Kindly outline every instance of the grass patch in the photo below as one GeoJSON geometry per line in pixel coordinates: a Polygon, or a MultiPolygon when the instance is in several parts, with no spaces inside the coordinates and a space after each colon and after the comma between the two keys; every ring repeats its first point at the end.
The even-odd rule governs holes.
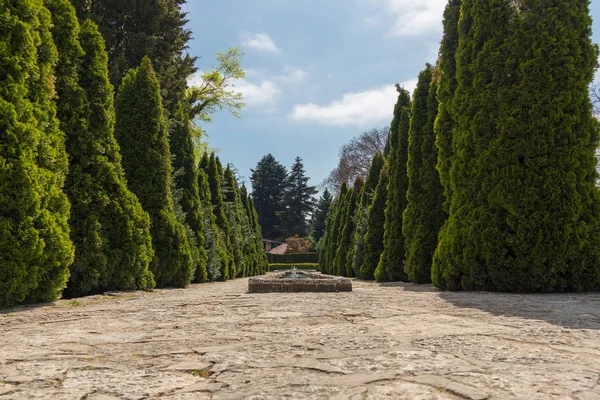
{"type": "Polygon", "coordinates": [[[269,271],[284,270],[291,269],[295,266],[298,270],[299,269],[319,270],[319,264],[317,263],[298,263],[294,264],[288,263],[272,263],[274,264],[269,264],[269,271]]]}
{"type": "Polygon", "coordinates": [[[205,369],[200,370],[196,369],[197,370],[193,370],[189,371],[190,374],[197,377],[207,378],[211,376],[212,374],[211,370],[205,369]]]}
{"type": "Polygon", "coordinates": [[[67,306],[73,307],[77,307],[82,305],[82,303],[80,301],[76,300],[72,300],[67,303],[67,306]]]}

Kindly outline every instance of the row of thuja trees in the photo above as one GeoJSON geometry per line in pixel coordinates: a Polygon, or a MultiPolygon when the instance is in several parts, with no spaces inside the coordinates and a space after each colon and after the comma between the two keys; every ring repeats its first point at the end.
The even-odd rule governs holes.
{"type": "Polygon", "coordinates": [[[400,87],[386,153],[376,155],[365,181],[358,178],[351,189],[344,185],[330,212],[325,236],[319,244],[321,269],[325,272],[381,281],[431,282],[446,290],[549,291],[600,289],[600,193],[596,186],[596,150],[599,130],[598,121],[593,118],[588,89],[597,64],[598,50],[592,43],[588,0],[540,0],[508,1],[449,0],[444,16],[444,32],[438,63],[421,71],[413,97],[400,87]]]}
{"type": "Polygon", "coordinates": [[[217,156],[205,154],[200,164],[196,165],[189,108],[193,105],[180,99],[171,118],[166,119],[160,84],[149,58],[144,58],[140,66],[126,72],[116,96],[109,79],[109,61],[104,40],[95,23],[87,20],[80,25],[73,6],[68,0],[6,0],[0,2],[0,218],[0,308],[23,302],[53,301],[62,295],[79,296],[111,290],[148,289],[155,287],[183,287],[193,281],[221,280],[262,273],[267,266],[257,214],[244,186],[239,188],[230,166],[223,168],[217,156]]]}

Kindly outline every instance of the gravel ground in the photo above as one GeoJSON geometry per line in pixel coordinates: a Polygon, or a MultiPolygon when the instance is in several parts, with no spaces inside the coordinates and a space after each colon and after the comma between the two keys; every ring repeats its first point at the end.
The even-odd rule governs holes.
{"type": "Polygon", "coordinates": [[[281,399],[514,399],[600,399],[600,293],[527,295],[482,293],[441,293],[429,285],[392,284],[388,285],[353,281],[353,293],[248,294],[246,278],[227,282],[193,285],[185,290],[158,290],[154,292],[114,293],[32,307],[19,307],[0,312],[0,399],[281,399]]]}

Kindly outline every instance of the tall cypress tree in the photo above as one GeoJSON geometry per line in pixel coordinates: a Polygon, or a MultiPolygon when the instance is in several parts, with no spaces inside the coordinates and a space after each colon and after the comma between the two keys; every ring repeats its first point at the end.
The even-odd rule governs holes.
{"type": "Polygon", "coordinates": [[[137,195],[143,207],[150,214],[152,242],[155,253],[151,266],[158,287],[183,287],[190,283],[193,271],[193,263],[190,247],[185,228],[177,219],[175,215],[171,188],[172,172],[167,125],[164,117],[159,83],[148,58],[144,58],[141,66],[129,72],[123,81],[116,99],[116,116],[115,135],[121,148],[123,165],[130,189],[137,195]]]}
{"type": "Polygon", "coordinates": [[[355,275],[354,270],[349,263],[348,260],[351,255],[351,249],[355,231],[356,209],[358,199],[364,183],[362,177],[358,176],[355,180],[352,189],[350,189],[346,197],[346,202],[342,228],[341,231],[340,242],[334,263],[337,269],[337,275],[354,277],[355,275]]]}
{"type": "Polygon", "coordinates": [[[325,265],[322,266],[326,273],[335,273],[336,269],[334,264],[339,244],[339,237],[342,226],[342,222],[346,197],[348,190],[348,185],[344,182],[342,185],[340,192],[332,208],[333,213],[331,227],[328,233],[328,240],[326,244],[326,253],[324,261],[325,265]]]}
{"type": "Polygon", "coordinates": [[[371,280],[375,279],[375,274],[380,257],[383,250],[383,245],[385,218],[385,207],[387,196],[387,186],[388,182],[387,169],[387,164],[381,170],[379,179],[373,200],[368,210],[367,229],[364,241],[364,260],[360,269],[359,278],[367,280],[371,280]]]}
{"type": "Polygon", "coordinates": [[[381,280],[397,281],[407,279],[404,271],[405,249],[404,237],[402,230],[403,213],[407,203],[406,196],[408,185],[407,165],[408,157],[408,141],[410,124],[411,106],[410,95],[407,90],[398,86],[398,99],[394,109],[394,117],[391,124],[389,140],[390,146],[390,153],[388,159],[388,193],[386,201],[384,236],[384,250],[381,255],[377,269],[376,276],[381,280]]]}
{"type": "Polygon", "coordinates": [[[224,210],[228,220],[229,232],[229,238],[232,248],[235,267],[235,273],[230,276],[233,278],[243,276],[245,268],[244,249],[244,242],[245,238],[242,229],[243,220],[239,208],[240,204],[239,193],[237,182],[229,165],[226,166],[223,177],[223,192],[224,210]]]}
{"type": "Polygon", "coordinates": [[[263,274],[267,272],[268,268],[268,261],[266,253],[264,250],[263,237],[262,231],[258,221],[258,214],[254,205],[253,199],[250,196],[248,199],[249,208],[251,213],[251,218],[253,225],[253,231],[255,235],[256,245],[257,249],[259,249],[257,258],[258,262],[258,269],[256,274],[263,274]]]}
{"type": "Polygon", "coordinates": [[[367,232],[368,224],[368,209],[373,199],[374,195],[385,160],[381,154],[377,153],[374,157],[368,174],[360,196],[360,200],[357,211],[356,222],[356,230],[353,242],[352,260],[354,272],[357,277],[361,278],[360,269],[364,261],[365,249],[365,236],[367,232]]]}
{"type": "Polygon", "coordinates": [[[226,281],[235,276],[234,252],[230,238],[230,228],[228,219],[226,214],[221,183],[221,167],[217,157],[212,153],[208,161],[207,174],[210,189],[213,212],[220,237],[224,247],[226,258],[221,264],[222,269],[220,279],[226,281]]]}
{"type": "Polygon", "coordinates": [[[311,237],[314,243],[318,243],[325,233],[326,225],[326,219],[333,201],[331,194],[326,187],[323,194],[317,203],[315,210],[312,217],[311,226],[312,230],[311,237]]]}
{"type": "Polygon", "coordinates": [[[173,168],[175,172],[174,182],[176,189],[181,191],[180,205],[185,216],[185,222],[189,227],[194,237],[194,242],[198,249],[198,257],[194,281],[203,282],[208,279],[206,265],[208,257],[205,247],[204,229],[203,225],[204,219],[199,193],[198,180],[198,170],[195,164],[195,158],[191,122],[186,111],[187,107],[181,102],[172,122],[173,124],[169,137],[173,168]]]}
{"type": "Polygon", "coordinates": [[[51,301],[59,297],[68,277],[68,268],[74,256],[68,229],[69,203],[62,189],[67,170],[67,158],[64,146],[64,135],[59,129],[52,100],[54,67],[57,59],[56,49],[50,33],[51,19],[49,11],[43,6],[41,1],[24,0],[17,3],[12,1],[0,1],[3,17],[0,26],[0,64],[3,72],[0,76],[0,124],[3,128],[0,139],[0,238],[0,307],[10,306],[23,301],[51,301]]]}
{"type": "Polygon", "coordinates": [[[108,80],[107,58],[102,37],[93,23],[86,21],[80,31],[73,7],[67,0],[48,0],[47,4],[53,15],[53,34],[59,50],[59,60],[57,66],[58,117],[67,136],[67,149],[69,156],[69,173],[65,187],[72,205],[70,224],[72,239],[75,245],[75,260],[70,269],[71,273],[66,292],[69,296],[78,296],[110,290],[152,289],[155,284],[152,273],[148,269],[153,253],[150,234],[150,221],[137,198],[127,187],[118,146],[113,134],[114,124],[113,89],[108,80]]]}
{"type": "MultiPolygon", "coordinates": [[[[534,291],[595,290],[600,288],[600,256],[599,252],[600,194],[595,186],[596,176],[594,152],[598,145],[598,131],[588,93],[598,58],[598,47],[591,42],[591,19],[589,13],[589,1],[583,0],[527,0],[519,4],[519,26],[511,46],[518,64],[503,98],[495,136],[481,158],[488,168],[482,176],[483,186],[488,194],[484,223],[490,224],[482,233],[486,245],[480,244],[479,254],[486,260],[487,287],[503,291],[534,291]],[[495,239],[494,245],[486,244],[495,239]]],[[[507,63],[512,72],[513,63],[507,63]]]]}
{"type": "Polygon", "coordinates": [[[444,211],[448,213],[452,194],[450,182],[450,174],[452,155],[452,133],[456,123],[452,107],[454,94],[457,86],[456,67],[456,52],[458,47],[459,37],[458,25],[462,0],[448,0],[444,13],[444,34],[441,43],[439,55],[439,69],[438,90],[439,112],[435,123],[436,143],[438,150],[438,162],[437,166],[440,176],[440,180],[444,187],[444,211]]]}
{"type": "MultiPolygon", "coordinates": [[[[204,244],[207,254],[207,272],[208,280],[213,281],[221,279],[221,273],[226,268],[227,258],[226,246],[223,242],[218,228],[216,222],[216,218],[213,213],[213,207],[211,201],[211,192],[207,174],[203,169],[199,169],[198,174],[199,197],[201,202],[202,210],[202,214],[204,218],[203,225],[203,232],[205,240],[204,244]]],[[[195,276],[196,281],[201,281],[201,277],[195,276]]]]}
{"type": "Polygon", "coordinates": [[[438,89],[436,80],[433,75],[436,71],[430,65],[420,74],[413,104],[412,119],[409,140],[409,157],[408,166],[409,188],[407,194],[408,203],[404,215],[403,233],[405,237],[406,251],[406,271],[410,280],[416,283],[429,283],[431,279],[431,266],[433,254],[437,245],[437,239],[439,231],[445,220],[445,215],[443,211],[443,190],[436,167],[437,161],[437,149],[435,143],[434,123],[438,112],[437,93],[438,89]]]}

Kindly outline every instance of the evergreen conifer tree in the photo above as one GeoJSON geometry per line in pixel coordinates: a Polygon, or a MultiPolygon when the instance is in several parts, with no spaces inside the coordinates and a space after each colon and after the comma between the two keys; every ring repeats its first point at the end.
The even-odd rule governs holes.
{"type": "Polygon", "coordinates": [[[149,59],[145,57],[141,66],[129,72],[123,81],[116,99],[116,116],[115,135],[122,151],[122,162],[130,189],[137,195],[143,207],[150,214],[152,242],[155,253],[151,266],[158,287],[184,287],[191,282],[193,271],[193,262],[190,246],[184,226],[176,218],[172,194],[172,170],[166,120],[164,118],[159,84],[149,59]]]}
{"type": "Polygon", "coordinates": [[[453,157],[450,175],[453,193],[449,219],[441,232],[432,277],[438,286],[450,289],[486,289],[506,291],[551,291],[595,289],[599,287],[598,258],[598,192],[594,185],[596,175],[593,156],[597,138],[597,124],[593,121],[587,89],[597,62],[598,49],[592,44],[588,1],[524,1],[517,4],[495,1],[485,5],[464,0],[461,13],[459,48],[457,54],[457,71],[458,85],[454,98],[453,109],[457,116],[457,127],[453,140],[453,157]]]}
{"type": "Polygon", "coordinates": [[[457,84],[456,69],[456,52],[458,47],[459,37],[458,25],[462,0],[448,0],[444,13],[444,34],[441,43],[439,54],[439,67],[438,92],[439,112],[435,123],[436,143],[438,150],[438,162],[437,166],[440,176],[440,180],[444,187],[444,212],[449,212],[451,196],[450,174],[452,155],[452,132],[456,125],[455,119],[452,109],[453,99],[457,84]]]}
{"type": "MultiPolygon", "coordinates": [[[[216,222],[216,218],[213,212],[213,207],[211,201],[211,193],[207,175],[204,169],[199,169],[198,174],[198,181],[199,193],[202,209],[202,214],[204,218],[203,225],[203,230],[205,241],[204,243],[207,254],[207,266],[206,268],[209,281],[215,281],[220,280],[222,271],[226,268],[227,258],[226,246],[223,242],[218,228],[216,222]]],[[[201,277],[194,278],[199,282],[201,277]]]]}
{"type": "Polygon", "coordinates": [[[317,192],[315,186],[308,186],[308,182],[309,178],[305,176],[304,166],[300,157],[296,157],[295,161],[290,171],[287,181],[286,189],[281,202],[282,208],[278,215],[280,219],[280,229],[285,238],[297,235],[303,238],[308,236],[307,219],[312,212],[315,204],[313,197],[317,192]]]}
{"type": "Polygon", "coordinates": [[[445,220],[445,215],[443,211],[443,190],[436,167],[437,161],[437,149],[435,143],[434,123],[438,112],[437,93],[438,89],[436,80],[433,75],[436,71],[429,64],[426,69],[420,73],[413,103],[411,126],[409,140],[409,153],[408,168],[409,186],[407,196],[408,202],[404,215],[403,233],[405,237],[406,253],[406,271],[410,280],[416,283],[431,283],[431,266],[433,254],[437,245],[437,239],[439,231],[445,220]]]}
{"type": "Polygon", "coordinates": [[[333,214],[331,228],[328,233],[328,239],[325,258],[323,267],[326,273],[335,274],[336,270],[334,263],[339,245],[339,237],[342,226],[342,222],[346,197],[348,190],[348,185],[344,182],[341,188],[340,193],[337,198],[332,209],[333,214]]]}
{"type": "Polygon", "coordinates": [[[64,143],[64,134],[58,128],[53,101],[53,76],[57,55],[50,31],[52,17],[41,1],[23,0],[18,2],[0,1],[3,17],[0,26],[0,63],[2,70],[0,77],[0,124],[3,128],[0,139],[0,243],[0,307],[7,307],[23,301],[52,301],[59,297],[68,280],[68,268],[73,258],[73,248],[68,234],[69,201],[62,190],[67,170],[67,159],[64,143]]]}
{"type": "Polygon", "coordinates": [[[69,157],[69,173],[66,183],[66,189],[72,205],[70,223],[72,239],[75,245],[75,260],[70,269],[71,273],[66,294],[72,297],[110,290],[152,289],[155,285],[153,277],[148,267],[154,253],[152,249],[149,218],[136,197],[127,187],[118,146],[114,137],[114,119],[113,90],[108,80],[107,58],[102,37],[93,23],[86,21],[80,31],[73,7],[67,0],[47,0],[47,4],[53,15],[53,34],[59,50],[59,60],[57,66],[58,117],[67,136],[67,149],[69,157]]]}
{"type": "Polygon", "coordinates": [[[194,66],[196,59],[187,54],[188,43],[193,33],[185,27],[187,23],[186,13],[181,9],[186,0],[142,0],[134,1],[112,0],[71,0],[76,8],[80,20],[90,19],[96,23],[105,39],[109,56],[109,67],[111,83],[118,89],[124,77],[130,69],[137,67],[146,55],[151,59],[157,74],[162,92],[164,107],[171,115],[175,114],[179,103],[184,96],[187,86],[187,78],[197,70],[194,66]]]}
{"type": "Polygon", "coordinates": [[[229,238],[232,248],[236,273],[231,275],[232,278],[244,276],[245,266],[244,250],[245,246],[244,244],[245,238],[243,234],[243,221],[240,208],[240,204],[239,191],[236,180],[231,170],[230,165],[227,165],[223,177],[223,193],[224,209],[228,220],[229,232],[229,238]]]}
{"type": "Polygon", "coordinates": [[[408,187],[407,165],[408,157],[408,140],[410,124],[411,104],[410,96],[407,90],[397,86],[398,94],[398,99],[394,109],[394,117],[391,124],[389,141],[390,145],[390,151],[388,159],[388,192],[386,202],[384,236],[384,250],[380,258],[376,275],[381,280],[397,281],[407,279],[404,271],[405,249],[404,236],[402,232],[402,216],[407,203],[406,194],[408,187]]]}
{"type": "Polygon", "coordinates": [[[376,190],[380,174],[385,162],[383,156],[378,152],[374,157],[368,174],[360,196],[360,200],[357,211],[356,222],[356,230],[353,245],[352,260],[354,272],[357,277],[362,278],[360,274],[360,269],[364,261],[365,249],[365,236],[367,232],[368,224],[368,209],[373,199],[375,190],[376,190]]]}
{"type": "Polygon", "coordinates": [[[198,259],[194,278],[194,282],[205,282],[208,278],[206,267],[208,257],[205,247],[204,229],[203,225],[204,219],[199,193],[198,180],[198,170],[195,164],[195,157],[191,122],[186,111],[187,107],[182,101],[172,121],[173,125],[169,137],[173,168],[176,172],[174,179],[175,189],[181,191],[180,205],[185,216],[185,222],[191,231],[194,239],[193,241],[198,250],[198,259]]]}
{"type": "Polygon", "coordinates": [[[311,225],[312,229],[311,236],[314,243],[318,243],[325,233],[326,225],[326,219],[333,201],[331,194],[326,187],[323,194],[317,203],[315,210],[313,214],[311,225]]]}
{"type": "Polygon", "coordinates": [[[381,276],[375,276],[376,269],[383,249],[383,245],[385,218],[385,207],[387,196],[387,186],[388,182],[387,171],[387,164],[381,170],[381,172],[373,200],[368,210],[367,229],[364,241],[364,260],[360,269],[360,273],[359,277],[366,280],[372,280],[376,278],[383,280],[381,276]]]}
{"type": "Polygon", "coordinates": [[[281,209],[281,203],[284,192],[286,188],[288,174],[286,168],[282,165],[269,153],[259,161],[255,169],[252,170],[251,180],[254,205],[258,214],[260,227],[264,236],[269,239],[282,239],[283,235],[279,228],[281,224],[278,214],[281,209]]]}
{"type": "Polygon", "coordinates": [[[360,176],[355,179],[353,186],[348,192],[346,199],[345,209],[341,231],[340,241],[334,263],[337,269],[337,275],[354,277],[355,276],[353,268],[348,268],[349,264],[348,259],[351,254],[352,241],[354,237],[355,230],[356,208],[358,197],[361,192],[364,182],[360,176]]]}
{"type": "Polygon", "coordinates": [[[215,219],[219,234],[224,247],[226,258],[221,264],[222,269],[220,279],[225,281],[235,277],[234,251],[230,239],[230,228],[228,219],[226,214],[221,183],[221,174],[222,166],[213,152],[209,159],[207,170],[207,174],[211,196],[211,202],[215,219]]]}

